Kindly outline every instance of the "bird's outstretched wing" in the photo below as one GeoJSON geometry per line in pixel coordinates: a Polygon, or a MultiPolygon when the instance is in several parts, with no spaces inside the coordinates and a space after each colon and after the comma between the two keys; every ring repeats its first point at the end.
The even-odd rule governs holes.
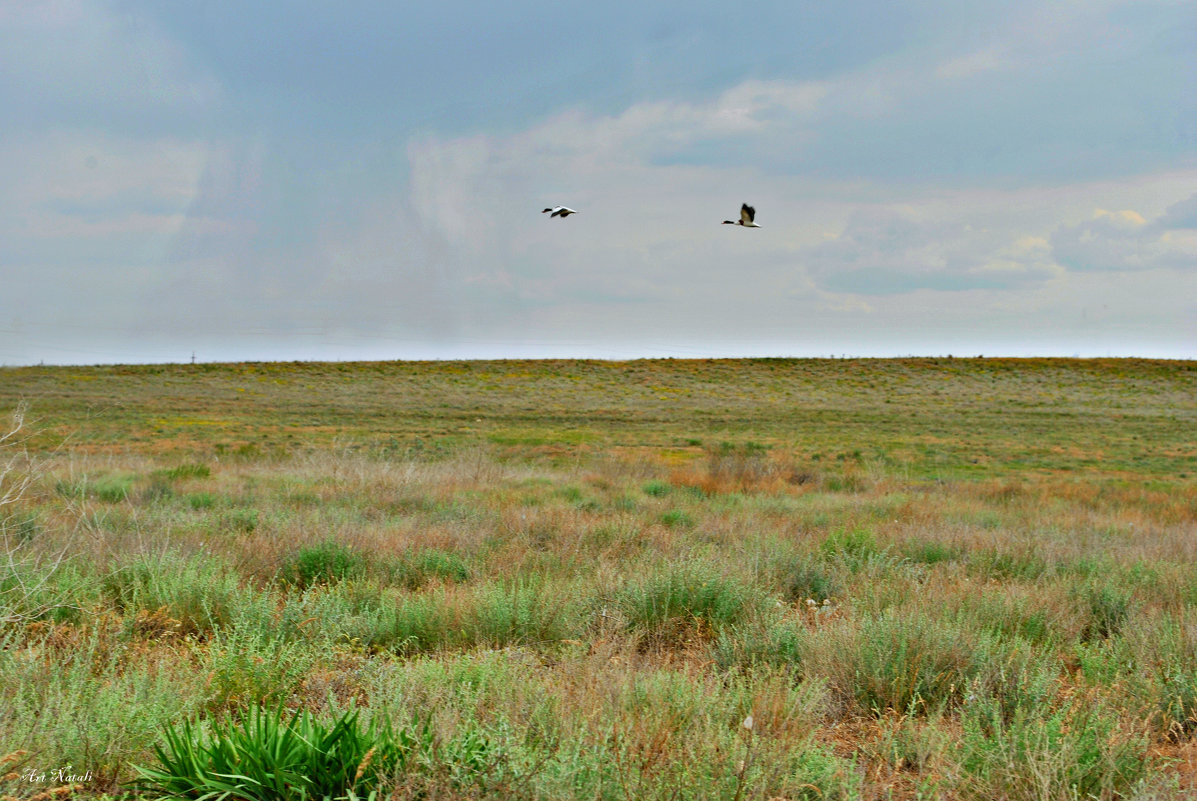
{"type": "Polygon", "coordinates": [[[743,224],[750,224],[754,221],[755,213],[754,207],[749,206],[744,202],[741,209],[741,219],[743,224]]]}

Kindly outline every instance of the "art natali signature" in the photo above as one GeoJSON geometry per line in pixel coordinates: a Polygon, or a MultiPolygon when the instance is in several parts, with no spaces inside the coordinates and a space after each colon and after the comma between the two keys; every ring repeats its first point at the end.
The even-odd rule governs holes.
{"type": "Polygon", "coordinates": [[[80,774],[73,772],[73,766],[67,765],[52,769],[42,770],[31,768],[24,770],[20,775],[20,781],[36,784],[48,782],[70,784],[88,782],[92,780],[92,772],[88,770],[80,774]]]}

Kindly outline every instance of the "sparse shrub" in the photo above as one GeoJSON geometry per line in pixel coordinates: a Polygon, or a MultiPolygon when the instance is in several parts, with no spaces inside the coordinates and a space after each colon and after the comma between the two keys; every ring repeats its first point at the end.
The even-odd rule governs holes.
{"type": "Polygon", "coordinates": [[[462,611],[467,617],[462,623],[463,633],[470,638],[471,643],[499,647],[514,644],[552,642],[578,636],[581,632],[577,604],[564,588],[556,588],[539,579],[534,579],[485,584],[476,589],[471,599],[472,605],[462,611]]]}
{"type": "Polygon", "coordinates": [[[961,717],[964,731],[959,748],[960,781],[956,789],[962,797],[975,799],[1016,798],[1106,799],[1125,798],[1146,775],[1148,766],[1147,741],[1142,732],[1119,722],[1117,713],[1098,697],[1075,697],[1059,708],[1017,708],[1009,721],[1004,706],[991,697],[981,696],[965,707],[961,717]]]}
{"type": "Polygon", "coordinates": [[[1106,584],[1092,584],[1081,591],[1081,599],[1086,615],[1081,637],[1083,641],[1108,638],[1118,633],[1131,614],[1132,608],[1132,594],[1124,589],[1106,584]]]}
{"type": "Polygon", "coordinates": [[[279,572],[279,576],[282,581],[301,589],[318,584],[328,584],[363,575],[365,571],[365,558],[348,546],[334,540],[327,540],[320,543],[302,548],[291,556],[279,572]]]}
{"type": "Polygon", "coordinates": [[[830,747],[811,742],[806,744],[790,762],[787,776],[783,783],[786,798],[796,801],[852,801],[859,798],[862,776],[853,761],[837,756],[830,747]]]}
{"type": "Polygon", "coordinates": [[[844,592],[843,586],[839,579],[828,566],[806,555],[798,555],[775,565],[771,571],[783,597],[788,601],[802,603],[808,598],[821,602],[826,599],[842,597],[844,592]]]}
{"type": "Polygon", "coordinates": [[[315,660],[315,652],[303,642],[286,640],[272,633],[264,633],[246,620],[227,629],[218,629],[204,649],[199,652],[208,682],[206,689],[208,704],[212,709],[251,708],[263,703],[272,704],[286,699],[297,689],[315,660]]]}
{"type": "Polygon", "coordinates": [[[920,611],[891,609],[880,614],[820,630],[809,642],[809,649],[804,656],[811,668],[828,677],[832,685],[846,701],[855,701],[862,709],[874,712],[921,713],[950,706],[959,701],[964,687],[974,668],[975,646],[966,633],[947,622],[920,611]]]}
{"type": "Polygon", "coordinates": [[[173,489],[170,484],[160,479],[152,479],[150,483],[142,489],[138,496],[139,503],[150,505],[168,500],[173,497],[174,493],[173,489]]]}
{"type": "Polygon", "coordinates": [[[1035,581],[1046,575],[1050,571],[1047,562],[1040,556],[1032,552],[1016,553],[988,549],[971,552],[968,561],[970,571],[984,578],[992,578],[1000,580],[1010,580],[1035,581]]]}
{"type": "Polygon", "coordinates": [[[853,572],[859,571],[883,553],[877,545],[873,532],[863,528],[855,528],[850,531],[843,529],[834,530],[820,543],[819,550],[824,558],[839,562],[853,572]]]}
{"type": "Polygon", "coordinates": [[[248,508],[242,508],[230,511],[222,515],[220,519],[221,528],[234,533],[247,534],[253,533],[259,525],[259,510],[248,508]]]}
{"type": "Polygon", "coordinates": [[[132,619],[139,612],[155,612],[161,609],[171,618],[178,621],[183,634],[210,631],[230,620],[240,602],[241,592],[236,575],[217,560],[202,554],[182,556],[172,551],[135,558],[103,576],[99,583],[103,597],[110,605],[132,619]]]}
{"type": "Polygon", "coordinates": [[[459,554],[442,550],[429,548],[418,551],[413,554],[406,554],[392,569],[392,574],[397,582],[408,589],[418,589],[430,580],[438,580],[456,583],[468,581],[471,575],[468,566],[459,554]]]}
{"type": "Polygon", "coordinates": [[[627,619],[629,628],[655,635],[668,635],[671,631],[700,629],[708,631],[716,630],[739,623],[761,606],[763,599],[750,588],[739,582],[722,575],[710,566],[701,563],[672,568],[655,573],[623,589],[619,596],[619,604],[627,619]]]}
{"type": "Polygon", "coordinates": [[[774,476],[776,469],[768,457],[768,447],[760,443],[750,441],[741,445],[725,442],[716,447],[707,449],[707,466],[708,476],[715,486],[729,485],[738,489],[748,489],[774,476]]]}
{"type": "MultiPolygon", "coordinates": [[[[78,774],[91,770],[94,782],[87,788],[111,786],[127,768],[129,756],[148,752],[163,725],[195,709],[199,701],[184,660],[165,650],[149,655],[122,646],[99,627],[70,627],[43,638],[32,638],[20,643],[17,631],[0,632],[0,705],[4,710],[0,731],[6,743],[18,743],[36,754],[53,754],[62,766],[74,766],[78,774]]],[[[16,797],[30,797],[28,781],[22,791],[16,791],[16,797]]],[[[1,777],[0,788],[8,783],[1,777]]]]}

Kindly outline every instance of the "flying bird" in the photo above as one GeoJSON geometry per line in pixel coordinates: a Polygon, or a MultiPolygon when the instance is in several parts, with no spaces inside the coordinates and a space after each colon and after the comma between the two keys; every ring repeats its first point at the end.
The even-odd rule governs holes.
{"type": "Polygon", "coordinates": [[[578,213],[577,211],[567,207],[561,206],[555,206],[555,207],[543,209],[542,213],[546,213],[551,212],[551,217],[557,217],[559,216],[563,218],[569,215],[578,213]]]}
{"type": "Polygon", "coordinates": [[[758,228],[762,227],[754,222],[755,212],[754,208],[744,203],[741,208],[740,216],[740,220],[736,221],[726,220],[722,224],[731,224],[746,227],[758,228]]]}

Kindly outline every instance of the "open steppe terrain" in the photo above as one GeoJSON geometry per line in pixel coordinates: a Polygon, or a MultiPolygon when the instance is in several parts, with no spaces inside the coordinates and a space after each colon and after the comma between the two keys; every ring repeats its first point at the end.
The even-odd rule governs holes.
{"type": "Polygon", "coordinates": [[[1039,799],[1190,798],[1197,784],[1197,363],[1171,360],[944,359],[551,361],[223,364],[0,368],[0,522],[0,758],[0,796],[29,797],[70,786],[81,796],[127,793],[139,767],[155,769],[167,730],[194,744],[258,709],[287,721],[296,709],[329,723],[355,708],[370,732],[399,732],[380,772],[352,763],[356,792],[385,798],[658,799],[1039,799]],[[61,767],[84,779],[54,781],[61,767]]]}

